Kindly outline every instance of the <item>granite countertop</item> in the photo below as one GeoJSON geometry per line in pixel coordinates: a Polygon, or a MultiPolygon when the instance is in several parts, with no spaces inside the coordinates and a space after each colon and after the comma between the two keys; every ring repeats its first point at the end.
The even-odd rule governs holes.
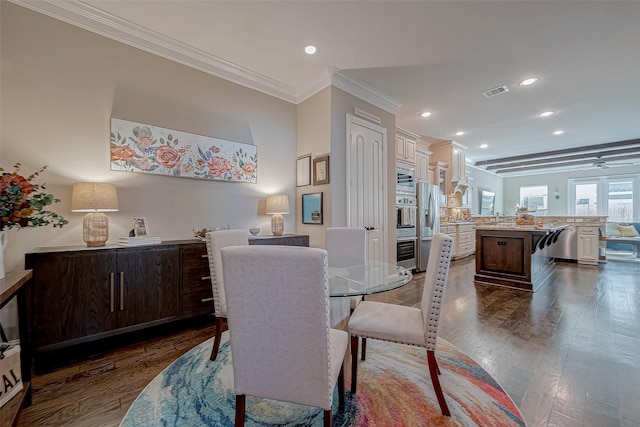
{"type": "Polygon", "coordinates": [[[543,225],[543,227],[536,225],[518,225],[511,223],[498,223],[500,224],[488,225],[478,224],[476,228],[478,230],[498,230],[521,231],[554,231],[558,229],[565,228],[567,225],[543,225]]]}

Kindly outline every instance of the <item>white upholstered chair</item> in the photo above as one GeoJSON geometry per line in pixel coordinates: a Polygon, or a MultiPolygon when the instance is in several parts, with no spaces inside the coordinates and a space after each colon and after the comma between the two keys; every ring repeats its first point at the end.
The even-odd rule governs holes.
{"type": "Polygon", "coordinates": [[[246,234],[243,230],[217,230],[206,233],[205,239],[207,250],[214,303],[215,317],[216,317],[214,342],[210,360],[216,359],[219,348],[223,319],[227,318],[227,310],[225,294],[223,285],[224,281],[222,270],[221,249],[228,246],[248,246],[248,238],[246,234]]]}
{"type": "Polygon", "coordinates": [[[344,379],[342,367],[348,344],[348,333],[329,328],[329,296],[327,276],[327,253],[324,249],[280,246],[224,247],[222,255],[228,311],[228,319],[236,401],[236,426],[244,426],[245,412],[245,396],[248,395],[324,408],[324,426],[331,426],[334,387],[338,382],[340,410],[344,409],[344,379]]]}
{"type": "MultiPolygon", "coordinates": [[[[366,230],[361,227],[328,227],[325,232],[325,247],[328,253],[328,265],[334,267],[344,267],[364,264],[366,259],[366,230]]],[[[361,296],[350,297],[350,309],[353,310],[358,303],[362,300],[361,296]]]]}
{"type": "Polygon", "coordinates": [[[452,248],[452,239],[448,235],[440,233],[434,237],[425,275],[424,286],[420,308],[384,303],[368,301],[362,301],[355,309],[349,321],[349,331],[351,335],[352,381],[352,394],[356,393],[358,341],[358,337],[381,340],[422,347],[426,348],[427,362],[429,367],[430,375],[441,410],[444,415],[450,415],[438,377],[440,373],[435,356],[437,332],[439,317],[450,264],[452,248]]]}

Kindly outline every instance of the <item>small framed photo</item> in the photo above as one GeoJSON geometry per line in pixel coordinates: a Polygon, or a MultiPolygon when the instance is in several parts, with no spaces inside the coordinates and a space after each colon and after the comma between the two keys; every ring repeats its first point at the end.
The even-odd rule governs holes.
{"type": "Polygon", "coordinates": [[[134,225],[134,235],[137,237],[146,237],[150,236],[149,230],[146,217],[137,217],[133,219],[134,225]]]}
{"type": "Polygon", "coordinates": [[[322,192],[318,193],[302,194],[302,224],[323,224],[323,193],[322,192]]]}
{"type": "Polygon", "coordinates": [[[297,175],[296,186],[298,187],[311,185],[311,154],[310,154],[299,157],[297,160],[297,169],[296,167],[297,175]]]}
{"type": "Polygon", "coordinates": [[[313,160],[313,170],[314,174],[313,181],[313,185],[322,185],[330,183],[329,176],[329,155],[325,155],[317,157],[313,160]]]}

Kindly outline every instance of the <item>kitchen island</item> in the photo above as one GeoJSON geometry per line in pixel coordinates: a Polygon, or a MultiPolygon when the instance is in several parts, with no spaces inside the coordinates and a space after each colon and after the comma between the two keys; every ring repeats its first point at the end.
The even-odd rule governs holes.
{"type": "Polygon", "coordinates": [[[505,227],[500,224],[495,226],[489,225],[478,226],[476,230],[476,273],[473,281],[477,283],[502,286],[525,290],[534,291],[548,279],[554,267],[552,248],[565,227],[509,226],[505,227]]]}

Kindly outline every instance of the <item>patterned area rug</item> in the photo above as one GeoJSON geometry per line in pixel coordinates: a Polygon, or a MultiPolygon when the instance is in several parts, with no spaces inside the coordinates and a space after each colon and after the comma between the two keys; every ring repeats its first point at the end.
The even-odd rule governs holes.
{"type": "MultiPolygon", "coordinates": [[[[440,379],[452,417],[445,417],[441,414],[430,379],[424,349],[372,340],[367,342],[367,360],[359,364],[358,391],[354,400],[347,385],[346,408],[342,413],[337,410],[337,387],[334,396],[333,425],[338,427],[355,426],[526,426],[524,419],[515,404],[489,374],[457,348],[443,339],[439,339],[436,354],[442,375],[440,379]]],[[[138,396],[121,422],[121,427],[171,426],[180,427],[203,426],[234,426],[235,399],[228,332],[224,332],[217,360],[213,362],[209,360],[212,344],[211,339],[197,346],[179,358],[158,375],[138,396]]],[[[321,409],[246,396],[246,426],[323,426],[323,414],[321,409]]]]}

